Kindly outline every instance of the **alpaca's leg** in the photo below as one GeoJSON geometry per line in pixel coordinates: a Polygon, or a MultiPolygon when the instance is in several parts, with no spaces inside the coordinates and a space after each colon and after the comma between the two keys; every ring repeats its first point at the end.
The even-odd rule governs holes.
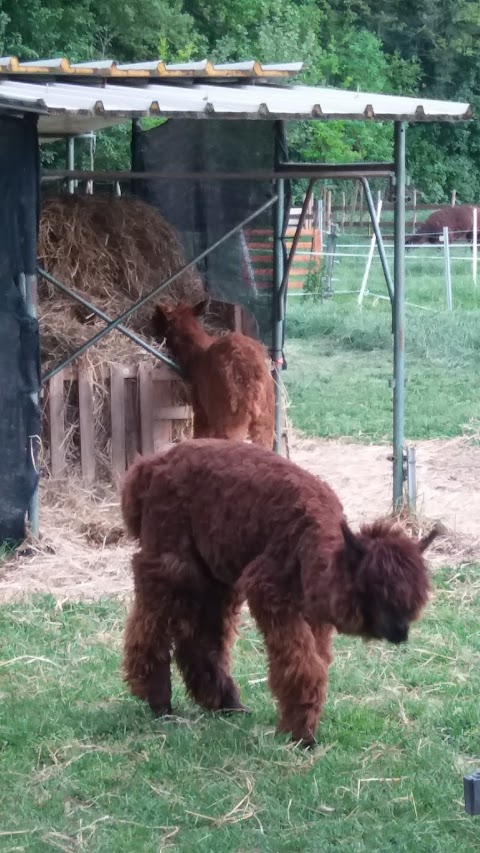
{"type": "Polygon", "coordinates": [[[333,658],[332,645],[332,639],[334,628],[328,624],[324,623],[319,625],[312,625],[311,629],[314,636],[318,655],[319,655],[328,667],[332,662],[333,658]]]}
{"type": "Polygon", "coordinates": [[[264,637],[269,664],[269,686],[279,704],[280,718],[277,728],[278,732],[291,732],[293,740],[308,746],[315,744],[315,734],[326,696],[328,665],[318,653],[314,636],[310,627],[292,601],[291,591],[278,589],[271,580],[275,577],[270,563],[258,560],[247,569],[245,589],[250,610],[264,637]]]}
{"type": "Polygon", "coordinates": [[[269,415],[259,417],[252,421],[251,421],[249,429],[249,436],[252,442],[271,450],[273,448],[274,432],[274,427],[273,418],[269,415]]]}
{"type": "Polygon", "coordinates": [[[295,617],[291,614],[277,614],[274,623],[268,615],[263,612],[255,616],[258,626],[264,635],[269,664],[269,687],[279,703],[280,718],[276,729],[280,732],[291,733],[293,741],[298,741],[306,747],[315,744],[315,734],[326,697],[327,677],[327,666],[317,653],[314,638],[310,628],[300,615],[295,617]]]}
{"type": "Polygon", "coordinates": [[[188,614],[196,598],[200,597],[203,584],[201,572],[195,562],[187,552],[182,558],[173,550],[153,557],[141,552],[134,554],[132,561],[135,585],[135,599],[127,622],[124,639],[124,655],[123,666],[125,678],[133,694],[147,701],[155,713],[171,713],[171,649],[173,642],[173,625],[180,620],[188,623],[188,614]]]}
{"type": "Polygon", "coordinates": [[[245,441],[248,436],[248,419],[245,417],[241,419],[237,418],[218,417],[212,425],[211,430],[211,436],[216,438],[239,441],[245,441]]]}
{"type": "Polygon", "coordinates": [[[150,607],[136,598],[128,618],[125,631],[123,667],[125,680],[128,684],[132,693],[147,702],[156,714],[171,714],[171,656],[170,649],[171,643],[168,629],[168,608],[162,609],[161,601],[155,600],[150,607]]]}
{"type": "Polygon", "coordinates": [[[193,402],[193,437],[195,439],[212,437],[212,432],[209,425],[208,419],[202,407],[197,402],[193,402]]]}
{"type": "Polygon", "coordinates": [[[187,635],[183,633],[175,636],[175,659],[184,679],[188,691],[195,701],[208,710],[221,711],[243,710],[238,690],[229,673],[231,648],[234,642],[241,604],[241,598],[230,588],[225,588],[212,583],[207,589],[202,606],[196,608],[194,618],[190,622],[187,635]]]}

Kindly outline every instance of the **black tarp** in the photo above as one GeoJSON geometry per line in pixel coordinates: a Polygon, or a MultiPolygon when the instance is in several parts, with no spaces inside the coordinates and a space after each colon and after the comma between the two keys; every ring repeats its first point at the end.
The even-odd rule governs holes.
{"type": "MultiPolygon", "coordinates": [[[[277,122],[265,120],[260,122],[246,121],[174,119],[148,131],[134,130],[132,141],[132,167],[134,171],[155,171],[167,174],[202,172],[252,172],[262,170],[273,170],[278,148],[286,155],[283,133],[277,122]]],[[[274,195],[275,186],[272,180],[180,180],[173,178],[133,182],[132,191],[154,206],[176,229],[181,239],[188,261],[203,251],[274,195]]],[[[253,314],[258,324],[260,337],[269,348],[272,343],[274,205],[242,231],[236,234],[205,258],[199,266],[207,291],[217,300],[241,304],[253,314]]],[[[289,210],[289,186],[286,182],[285,209],[289,210]]]]}
{"type": "Polygon", "coordinates": [[[40,435],[40,416],[39,409],[32,396],[39,391],[40,381],[38,322],[28,315],[22,291],[24,276],[35,275],[39,193],[39,156],[36,123],[34,117],[18,118],[0,116],[0,543],[20,541],[24,537],[26,512],[38,480],[34,462],[35,437],[40,435]]]}

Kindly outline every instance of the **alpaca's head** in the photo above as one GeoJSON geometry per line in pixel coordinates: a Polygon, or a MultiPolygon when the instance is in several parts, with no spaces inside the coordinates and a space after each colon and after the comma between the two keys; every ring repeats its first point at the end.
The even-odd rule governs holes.
{"type": "Polygon", "coordinates": [[[162,339],[168,337],[168,332],[172,330],[182,331],[186,331],[191,327],[198,328],[197,318],[204,312],[209,300],[204,300],[194,306],[187,304],[168,304],[156,305],[152,318],[152,328],[154,336],[158,339],[162,339]]]}
{"type": "Polygon", "coordinates": [[[402,530],[388,521],[378,521],[373,524],[363,526],[358,534],[354,534],[345,522],[342,523],[343,545],[336,555],[339,582],[335,597],[336,626],[340,632],[357,635],[367,639],[383,639],[393,643],[405,642],[408,638],[410,624],[419,617],[428,600],[429,586],[428,570],[422,554],[441,530],[437,527],[421,540],[412,539],[402,530]]]}

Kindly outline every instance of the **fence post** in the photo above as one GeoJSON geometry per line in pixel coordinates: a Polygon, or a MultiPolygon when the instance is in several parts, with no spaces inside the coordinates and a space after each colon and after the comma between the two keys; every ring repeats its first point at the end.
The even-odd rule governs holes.
{"type": "Polygon", "coordinates": [[[327,190],[326,203],[327,204],[326,211],[326,227],[330,232],[331,226],[332,204],[332,194],[331,190],[327,190]]]}
{"type": "Polygon", "coordinates": [[[415,231],[416,226],[417,206],[417,189],[413,188],[413,208],[412,229],[413,234],[415,231]]]}
{"type": "Polygon", "coordinates": [[[335,223],[331,223],[329,237],[328,235],[327,250],[327,262],[326,277],[324,295],[325,298],[330,298],[333,294],[332,281],[334,260],[337,238],[337,226],[335,223]]]}
{"type": "Polygon", "coordinates": [[[351,209],[350,220],[349,225],[353,227],[357,200],[359,190],[360,182],[357,180],[355,183],[354,191],[351,209]]]}
{"type": "Polygon", "coordinates": [[[446,300],[447,305],[447,309],[451,311],[453,307],[452,300],[452,286],[451,275],[450,256],[449,233],[448,227],[443,228],[444,253],[445,267],[446,300]]]}
{"type": "Polygon", "coordinates": [[[473,220],[472,243],[472,254],[473,276],[473,281],[476,287],[477,283],[477,274],[478,252],[478,233],[477,228],[478,210],[475,206],[473,209],[473,220]]]}
{"type": "Polygon", "coordinates": [[[455,188],[452,192],[451,199],[451,205],[452,207],[455,206],[456,202],[456,196],[457,192],[455,188]]]}
{"type": "MultiPolygon", "coordinates": [[[[367,286],[376,243],[376,236],[373,232],[371,239],[366,265],[358,298],[358,305],[361,306],[363,302],[364,296],[367,291],[367,286]]],[[[375,217],[378,224],[380,221],[382,206],[382,200],[380,190],[377,195],[377,203],[375,217]]]]}

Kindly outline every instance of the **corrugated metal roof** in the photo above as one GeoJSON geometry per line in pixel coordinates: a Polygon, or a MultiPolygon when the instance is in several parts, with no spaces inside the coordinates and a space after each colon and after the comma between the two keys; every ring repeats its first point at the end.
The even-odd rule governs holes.
{"type": "Polygon", "coordinates": [[[42,135],[61,135],[82,133],[120,123],[137,116],[204,118],[309,120],[313,119],[396,120],[411,122],[464,120],[472,117],[473,113],[470,104],[349,91],[337,89],[292,85],[280,87],[269,84],[223,84],[191,82],[187,85],[177,85],[154,83],[132,86],[124,82],[89,84],[69,82],[38,82],[34,79],[27,80],[3,79],[0,74],[0,107],[21,112],[26,109],[40,112],[39,129],[42,135]]]}
{"type": "Polygon", "coordinates": [[[203,77],[224,78],[232,77],[243,78],[272,78],[290,77],[299,73],[303,67],[303,62],[278,64],[262,64],[253,60],[248,62],[215,64],[206,59],[201,61],[169,64],[161,60],[127,64],[108,59],[74,63],[63,57],[20,62],[17,57],[2,57],[0,61],[0,76],[19,75],[84,76],[142,78],[156,77],[177,78],[203,77]]]}

